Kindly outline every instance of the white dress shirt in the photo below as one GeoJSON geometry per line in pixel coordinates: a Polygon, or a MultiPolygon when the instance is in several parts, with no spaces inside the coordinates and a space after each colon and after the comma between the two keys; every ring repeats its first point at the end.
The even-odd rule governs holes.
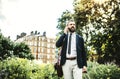
{"type": "Polygon", "coordinates": [[[71,52],[72,53],[68,54],[68,46],[69,48],[68,44],[69,46],[68,42],[69,44],[69,39],[70,33],[68,33],[68,39],[67,44],[67,48],[66,52],[67,50],[66,56],[67,58],[76,57],[77,56],[76,49],[76,33],[72,33],[71,40],[71,52]]]}

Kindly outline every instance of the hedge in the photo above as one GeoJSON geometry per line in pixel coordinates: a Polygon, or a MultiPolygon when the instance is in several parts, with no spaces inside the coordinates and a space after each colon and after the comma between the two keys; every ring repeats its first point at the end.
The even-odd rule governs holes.
{"type": "MultiPolygon", "coordinates": [[[[55,70],[54,69],[54,65],[52,64],[37,64],[33,61],[26,59],[16,58],[17,57],[13,58],[9,58],[6,60],[0,61],[0,79],[60,79],[57,76],[57,74],[55,70]]],[[[83,79],[120,79],[120,67],[119,69],[116,65],[112,64],[104,64],[106,65],[99,64],[95,62],[88,62],[88,71],[85,75],[85,72],[83,75],[83,79]]],[[[63,79],[62,77],[61,79],[63,79]]]]}

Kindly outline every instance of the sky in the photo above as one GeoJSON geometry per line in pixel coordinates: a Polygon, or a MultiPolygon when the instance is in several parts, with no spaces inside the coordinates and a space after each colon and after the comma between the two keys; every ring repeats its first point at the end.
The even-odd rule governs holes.
{"type": "Polygon", "coordinates": [[[60,31],[56,28],[57,24],[58,18],[60,18],[63,11],[68,10],[72,12],[73,10],[73,4],[72,6],[73,0],[0,0],[0,27],[2,34],[6,37],[10,36],[11,39],[14,40],[16,39],[16,36],[23,32],[27,33],[29,36],[31,31],[35,31],[37,30],[42,36],[42,34],[45,30],[46,32],[47,37],[51,37],[55,38],[56,34],[60,31]]]}

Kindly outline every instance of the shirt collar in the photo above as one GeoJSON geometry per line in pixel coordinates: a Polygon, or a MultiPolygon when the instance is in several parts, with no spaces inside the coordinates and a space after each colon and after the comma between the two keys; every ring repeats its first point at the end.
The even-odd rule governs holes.
{"type": "MultiPolygon", "coordinates": [[[[73,32],[72,35],[75,35],[76,33],[77,32],[73,32]]],[[[67,34],[70,35],[70,32],[67,34]]]]}

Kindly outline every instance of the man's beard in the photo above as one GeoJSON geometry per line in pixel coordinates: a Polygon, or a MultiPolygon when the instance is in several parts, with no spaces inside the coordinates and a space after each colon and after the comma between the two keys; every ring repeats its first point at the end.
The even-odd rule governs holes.
{"type": "Polygon", "coordinates": [[[75,32],[75,28],[73,27],[69,28],[68,28],[70,32],[75,32]]]}

